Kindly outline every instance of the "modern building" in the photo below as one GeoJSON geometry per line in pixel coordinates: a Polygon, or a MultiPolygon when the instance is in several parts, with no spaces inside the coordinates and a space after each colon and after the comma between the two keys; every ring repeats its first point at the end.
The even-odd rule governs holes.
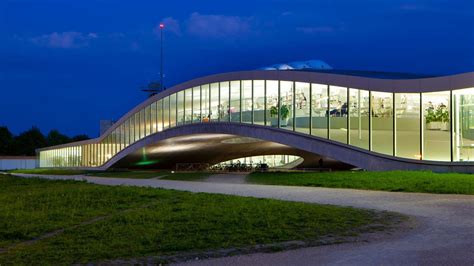
{"type": "MultiPolygon", "coordinates": [[[[275,155],[290,156],[298,161],[299,167],[319,167],[321,157],[325,163],[336,161],[351,166],[371,170],[404,169],[467,172],[474,172],[474,72],[447,76],[425,76],[395,73],[332,70],[289,69],[285,70],[261,70],[225,73],[199,78],[179,84],[146,100],[127,113],[98,138],[59,146],[45,148],[37,150],[40,167],[62,167],[104,170],[112,167],[123,168],[174,168],[177,164],[196,163],[206,163],[213,165],[232,160],[257,160],[262,163],[275,155]]],[[[277,165],[291,164],[297,166],[293,161],[277,165]]]]}

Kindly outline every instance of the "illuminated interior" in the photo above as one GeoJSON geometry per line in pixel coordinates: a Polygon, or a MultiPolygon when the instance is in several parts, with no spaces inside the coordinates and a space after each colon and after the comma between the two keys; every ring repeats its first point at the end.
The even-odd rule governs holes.
{"type": "MultiPolygon", "coordinates": [[[[285,80],[232,80],[200,85],[185,89],[169,95],[165,92],[156,96],[152,102],[114,125],[113,130],[93,141],[67,145],[61,148],[51,147],[39,151],[39,167],[73,167],[92,168],[101,166],[130,145],[150,135],[159,133],[178,126],[196,123],[218,123],[223,122],[256,124],[310,135],[314,137],[327,139],[385,155],[408,159],[450,162],[474,161],[474,88],[417,93],[401,93],[383,92],[361,88],[349,88],[324,84],[297,82],[285,80]]],[[[189,149],[177,146],[173,149],[189,149]]]]}

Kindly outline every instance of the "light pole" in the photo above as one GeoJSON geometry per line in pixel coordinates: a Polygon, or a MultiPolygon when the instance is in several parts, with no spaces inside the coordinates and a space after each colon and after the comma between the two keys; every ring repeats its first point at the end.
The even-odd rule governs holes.
{"type": "Polygon", "coordinates": [[[161,45],[160,50],[161,55],[160,56],[160,82],[161,90],[162,92],[164,88],[163,81],[163,34],[164,24],[162,23],[161,22],[159,26],[160,28],[160,39],[161,45]]]}

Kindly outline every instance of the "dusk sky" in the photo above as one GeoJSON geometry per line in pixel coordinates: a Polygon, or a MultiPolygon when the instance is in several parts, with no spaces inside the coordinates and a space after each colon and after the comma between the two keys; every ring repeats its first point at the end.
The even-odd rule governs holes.
{"type": "Polygon", "coordinates": [[[57,129],[69,135],[86,134],[94,138],[98,135],[100,119],[117,119],[147,97],[138,87],[159,79],[159,36],[157,27],[162,20],[165,24],[165,83],[167,87],[204,75],[231,71],[250,70],[274,64],[301,60],[320,59],[337,69],[371,70],[405,72],[428,74],[450,74],[474,71],[474,0],[386,1],[318,1],[314,0],[234,1],[149,1],[84,0],[78,1],[54,0],[0,0],[0,125],[7,126],[16,134],[37,125],[45,134],[52,129],[57,129]]]}

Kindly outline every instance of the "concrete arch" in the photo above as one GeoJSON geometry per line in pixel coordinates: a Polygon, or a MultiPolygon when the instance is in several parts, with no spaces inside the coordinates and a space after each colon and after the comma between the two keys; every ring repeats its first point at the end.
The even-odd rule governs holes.
{"type": "Polygon", "coordinates": [[[422,161],[399,158],[385,155],[365,150],[345,144],[309,135],[277,128],[250,124],[219,122],[221,123],[200,123],[184,125],[168,129],[164,131],[153,134],[138,141],[124,149],[96,170],[105,170],[112,167],[119,161],[128,155],[140,149],[157,142],[175,137],[192,135],[197,134],[228,134],[259,139],[273,142],[289,146],[293,148],[335,159],[339,161],[365,169],[375,171],[380,170],[431,170],[439,172],[445,172],[449,171],[460,172],[473,172],[472,166],[466,163],[449,163],[422,161]]]}

